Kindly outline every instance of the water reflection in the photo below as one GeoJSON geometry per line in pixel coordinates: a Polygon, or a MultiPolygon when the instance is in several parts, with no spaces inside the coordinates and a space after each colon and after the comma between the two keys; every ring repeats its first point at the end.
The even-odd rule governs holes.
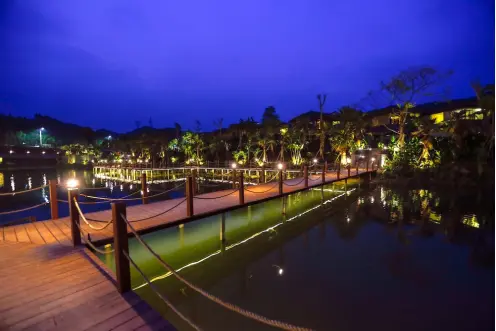
{"type": "MultiPolygon", "coordinates": [[[[452,321],[449,316],[463,316],[467,319],[474,319],[488,327],[486,314],[491,314],[494,273],[494,222],[486,222],[494,219],[493,197],[481,195],[480,200],[436,190],[402,190],[381,187],[344,204],[347,194],[325,191],[325,201],[321,200],[321,192],[312,191],[291,196],[287,201],[286,223],[281,213],[281,201],[272,201],[226,216],[226,250],[219,249],[219,216],[147,236],[147,241],[168,261],[193,282],[213,294],[253,311],[289,322],[321,330],[334,326],[340,330],[356,330],[371,326],[385,330],[439,329],[441,325],[452,330],[469,329],[466,324],[452,321]],[[408,309],[397,302],[403,302],[408,298],[408,309]],[[462,309],[456,305],[457,299],[464,303],[462,309]],[[432,319],[440,322],[431,327],[432,319]],[[330,199],[341,204],[330,204],[330,199]]],[[[179,308],[188,314],[194,313],[195,321],[207,330],[241,329],[256,330],[265,328],[227,311],[188,291],[167,272],[154,277],[154,281],[179,308]],[[225,321],[220,328],[219,321],[225,321]]],[[[155,261],[138,246],[131,244],[133,258],[151,275],[160,271],[155,261]]],[[[180,328],[180,322],[162,307],[145,286],[138,286],[139,293],[180,328]]]]}

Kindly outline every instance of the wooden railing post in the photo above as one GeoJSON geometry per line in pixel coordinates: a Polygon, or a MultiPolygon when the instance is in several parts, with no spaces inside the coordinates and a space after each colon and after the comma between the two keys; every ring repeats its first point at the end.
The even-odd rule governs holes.
{"type": "Polygon", "coordinates": [[[265,183],[265,169],[264,165],[262,165],[260,177],[260,180],[262,184],[265,183]]]}
{"type": "Polygon", "coordinates": [[[146,173],[142,173],[141,176],[141,181],[142,199],[142,203],[144,204],[148,204],[148,190],[147,186],[146,173]]]}
{"type": "Polygon", "coordinates": [[[111,204],[112,208],[112,214],[114,238],[114,247],[117,288],[120,293],[125,293],[131,291],[130,263],[124,253],[129,254],[127,232],[127,225],[124,219],[126,216],[126,206],[125,202],[117,202],[111,204]]]}
{"type": "Polygon", "coordinates": [[[232,172],[232,180],[233,184],[232,182],[233,186],[231,187],[236,188],[236,169],[233,169],[232,172]]]}
{"type": "Polygon", "coordinates": [[[370,171],[369,170],[369,158],[367,158],[366,167],[366,172],[370,171]]]}
{"type": "Polygon", "coordinates": [[[283,171],[281,170],[279,170],[279,194],[282,195],[283,193],[283,171]]]}
{"type": "Polygon", "coordinates": [[[304,187],[307,188],[308,188],[308,166],[306,165],[304,165],[304,169],[303,173],[304,179],[304,187]]]}
{"type": "Polygon", "coordinates": [[[338,163],[337,172],[337,178],[338,180],[340,179],[341,163],[339,159],[338,163]]]}
{"type": "Polygon", "coordinates": [[[57,180],[49,180],[49,193],[51,216],[52,220],[54,220],[58,219],[59,215],[58,210],[57,187],[57,180]]]}
{"type": "Polygon", "coordinates": [[[325,179],[327,168],[327,161],[325,161],[323,166],[322,173],[322,183],[325,183],[325,179]]]}
{"type": "Polygon", "coordinates": [[[360,174],[359,173],[359,169],[358,158],[355,163],[356,163],[356,175],[360,174]]]}
{"type": "Polygon", "coordinates": [[[239,201],[240,205],[244,204],[244,174],[245,173],[241,172],[239,178],[239,201]]]}
{"type": "Polygon", "coordinates": [[[348,177],[352,176],[351,175],[351,164],[348,164],[347,166],[348,170],[347,168],[348,172],[348,177]]]}
{"type": "Polygon", "coordinates": [[[197,193],[197,169],[192,169],[192,193],[194,197],[197,193]]]}
{"type": "Polygon", "coordinates": [[[71,227],[72,242],[74,247],[81,245],[81,234],[79,228],[79,222],[80,222],[78,210],[77,210],[74,199],[78,200],[77,199],[79,193],[77,189],[69,189],[68,191],[69,213],[70,217],[71,227]]]}
{"type": "Polygon", "coordinates": [[[186,199],[187,207],[186,205],[187,212],[187,216],[189,217],[193,216],[194,212],[193,205],[193,181],[191,176],[188,176],[186,179],[186,199]]]}

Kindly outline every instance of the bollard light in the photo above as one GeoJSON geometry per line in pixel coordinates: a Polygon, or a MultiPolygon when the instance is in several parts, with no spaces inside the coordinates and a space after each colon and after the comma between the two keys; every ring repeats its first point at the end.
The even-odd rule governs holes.
{"type": "Polygon", "coordinates": [[[315,164],[319,161],[315,158],[313,160],[314,165],[315,164]]]}
{"type": "Polygon", "coordinates": [[[278,163],[278,165],[277,166],[279,170],[282,170],[284,166],[283,165],[282,163],[278,163]]]}
{"type": "Polygon", "coordinates": [[[348,157],[346,160],[347,162],[347,164],[351,164],[351,158],[348,157]]]}
{"type": "Polygon", "coordinates": [[[66,185],[67,189],[71,190],[73,189],[77,189],[79,185],[79,181],[77,179],[73,178],[67,180],[66,185]]]}
{"type": "Polygon", "coordinates": [[[231,165],[231,166],[234,170],[237,166],[237,165],[234,161],[231,165]]]}
{"type": "Polygon", "coordinates": [[[372,157],[371,160],[373,163],[375,161],[375,157],[372,157]]]}

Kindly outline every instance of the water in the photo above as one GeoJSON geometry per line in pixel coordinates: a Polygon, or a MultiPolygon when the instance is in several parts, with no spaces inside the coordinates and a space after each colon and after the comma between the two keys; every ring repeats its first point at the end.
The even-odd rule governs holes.
{"type": "MultiPolygon", "coordinates": [[[[223,245],[219,238],[222,219],[219,215],[187,224],[182,228],[173,228],[143,236],[153,249],[186,278],[215,296],[267,317],[318,330],[440,330],[492,330],[494,319],[494,193],[464,192],[458,195],[448,190],[400,190],[380,186],[371,191],[353,191],[350,196],[343,195],[343,183],[327,186],[325,191],[313,190],[288,197],[285,217],[281,215],[282,200],[278,199],[225,214],[226,241],[223,245]]],[[[136,240],[130,240],[131,256],[166,297],[183,313],[205,330],[268,330],[272,328],[229,311],[194,292],[168,274],[136,240]]],[[[132,270],[133,285],[138,293],[180,330],[190,329],[159,300],[136,272],[132,270]]],[[[101,258],[112,268],[114,264],[112,254],[101,258]]],[[[348,189],[357,188],[354,182],[348,189]]]]}

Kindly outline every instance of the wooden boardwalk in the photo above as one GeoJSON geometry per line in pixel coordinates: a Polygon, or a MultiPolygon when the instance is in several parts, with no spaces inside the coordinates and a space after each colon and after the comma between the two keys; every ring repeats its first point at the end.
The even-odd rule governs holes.
{"type": "Polygon", "coordinates": [[[58,245],[38,245],[32,244],[0,242],[0,259],[2,263],[0,270],[0,330],[142,330],[175,330],[172,326],[153,310],[132,291],[123,295],[118,293],[111,277],[103,265],[96,260],[91,259],[84,248],[75,249],[58,245]]]}
{"type": "MultiPolygon", "coordinates": [[[[2,227],[0,235],[0,241],[42,244],[59,244],[70,247],[71,230],[69,217],[56,220],[48,220],[2,227]]],[[[175,224],[188,219],[186,211],[186,202],[178,204],[186,198],[178,198],[150,203],[146,205],[127,206],[127,217],[129,221],[139,221],[132,225],[139,231],[175,224]],[[172,208],[168,213],[160,214],[172,208]],[[148,219],[140,221],[143,217],[148,219]]],[[[239,207],[239,192],[233,189],[194,196],[194,209],[195,219],[215,213],[239,207]],[[226,196],[229,192],[233,193],[226,196]]],[[[263,201],[279,196],[278,181],[258,185],[246,186],[245,193],[245,205],[263,201]]],[[[101,231],[95,231],[81,221],[82,231],[90,236],[92,242],[110,242],[113,237],[113,227],[109,226],[101,231]]],[[[284,181],[283,192],[288,193],[303,190],[304,184],[301,177],[284,181]]],[[[105,222],[111,220],[111,209],[84,214],[89,218],[105,222]]],[[[309,175],[309,187],[322,186],[322,175],[309,175]]],[[[337,172],[328,172],[326,176],[326,184],[337,180],[337,172]]],[[[342,169],[340,177],[341,181],[347,177],[347,171],[342,169]]],[[[358,173],[353,169],[350,177],[355,177],[358,173]]],[[[365,170],[361,169],[358,174],[364,174],[365,170]]],[[[104,223],[93,223],[98,227],[104,223]]],[[[85,205],[80,205],[83,212],[85,205]]]]}

